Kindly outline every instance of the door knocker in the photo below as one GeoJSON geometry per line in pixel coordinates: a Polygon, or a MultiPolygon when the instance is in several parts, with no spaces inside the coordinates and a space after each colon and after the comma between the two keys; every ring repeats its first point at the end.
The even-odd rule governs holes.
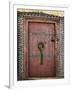
{"type": "Polygon", "coordinates": [[[43,53],[44,47],[45,47],[43,42],[39,42],[38,44],[38,48],[40,52],[40,61],[41,59],[40,63],[42,66],[43,62],[43,53]]]}

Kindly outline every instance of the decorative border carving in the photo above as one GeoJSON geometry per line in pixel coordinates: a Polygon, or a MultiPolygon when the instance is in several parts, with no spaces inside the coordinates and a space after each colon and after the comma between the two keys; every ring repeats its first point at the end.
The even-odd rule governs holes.
{"type": "Polygon", "coordinates": [[[23,51],[24,45],[24,39],[23,30],[24,32],[23,26],[24,28],[23,23],[23,16],[20,16],[18,13],[17,15],[17,78],[18,80],[22,80],[23,78],[23,74],[22,76],[23,72],[23,62],[24,56],[23,58],[24,54],[24,49],[23,51]]]}

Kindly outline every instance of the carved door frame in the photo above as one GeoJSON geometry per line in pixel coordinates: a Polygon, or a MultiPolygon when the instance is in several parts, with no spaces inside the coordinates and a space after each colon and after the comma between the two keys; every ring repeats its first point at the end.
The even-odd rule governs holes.
{"type": "MultiPolygon", "coordinates": [[[[51,24],[54,24],[55,27],[56,27],[56,24],[58,24],[55,21],[49,21],[45,19],[45,20],[42,20],[42,18],[39,18],[39,19],[35,18],[33,19],[33,18],[27,18],[25,19],[25,23],[24,26],[25,26],[25,31],[26,32],[25,35],[24,35],[27,40],[26,41],[28,41],[28,32],[29,32],[28,28],[29,27],[28,24],[29,22],[32,22],[33,23],[33,22],[39,22],[39,23],[51,23],[51,24]]],[[[28,70],[30,70],[28,69],[28,60],[29,60],[29,56],[27,56],[28,58],[27,59],[24,59],[24,66],[26,66],[26,65],[25,65],[26,63],[25,62],[27,62],[27,67],[24,67],[24,71],[26,71],[26,75],[25,75],[25,73],[24,73],[24,76],[26,76],[25,78],[27,77],[27,78],[29,78],[28,70]],[[26,61],[27,60],[27,61],[26,61]],[[26,69],[27,68],[27,69],[26,69]]],[[[26,44],[26,48],[28,48],[28,42],[27,42],[27,44],[26,44]]],[[[27,51],[25,55],[28,55],[29,51],[27,51]]],[[[58,49],[56,48],[56,41],[55,41],[55,49],[58,49]]],[[[54,30],[56,34],[56,29],[54,28],[54,30]]],[[[55,63],[56,64],[56,62],[55,63]]]]}

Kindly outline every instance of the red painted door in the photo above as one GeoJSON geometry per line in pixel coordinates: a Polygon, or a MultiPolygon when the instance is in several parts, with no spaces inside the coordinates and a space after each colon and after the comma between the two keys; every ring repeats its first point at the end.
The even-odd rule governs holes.
{"type": "Polygon", "coordinates": [[[29,37],[28,35],[28,40],[29,44],[28,42],[29,52],[28,51],[29,55],[28,64],[29,69],[28,67],[29,75],[31,77],[48,77],[55,76],[56,73],[55,68],[55,56],[54,58],[55,50],[55,43],[53,39],[55,34],[54,27],[55,27],[53,23],[49,23],[37,22],[29,22],[28,27],[28,31],[29,37]]]}

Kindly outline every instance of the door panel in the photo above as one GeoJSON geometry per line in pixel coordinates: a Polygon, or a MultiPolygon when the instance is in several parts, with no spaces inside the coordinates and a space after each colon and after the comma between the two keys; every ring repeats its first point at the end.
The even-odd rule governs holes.
{"type": "Polygon", "coordinates": [[[33,22],[29,22],[28,25],[28,47],[29,49],[28,54],[29,52],[28,66],[29,76],[34,77],[46,77],[46,76],[48,77],[55,76],[56,73],[55,68],[55,60],[54,53],[55,55],[55,50],[54,46],[55,48],[55,43],[53,39],[54,39],[55,32],[54,28],[55,28],[54,24],[50,23],[33,22]]]}

